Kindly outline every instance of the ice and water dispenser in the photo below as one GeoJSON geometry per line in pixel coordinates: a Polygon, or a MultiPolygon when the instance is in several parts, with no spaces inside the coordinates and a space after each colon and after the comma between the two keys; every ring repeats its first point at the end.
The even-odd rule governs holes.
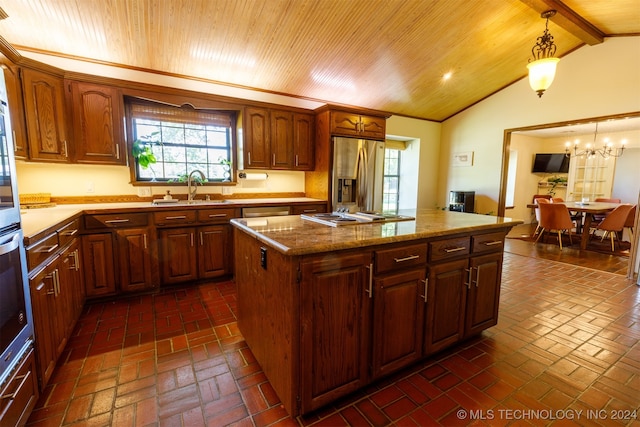
{"type": "Polygon", "coordinates": [[[475,191],[450,191],[449,204],[449,211],[466,212],[471,213],[475,212],[475,191]]]}

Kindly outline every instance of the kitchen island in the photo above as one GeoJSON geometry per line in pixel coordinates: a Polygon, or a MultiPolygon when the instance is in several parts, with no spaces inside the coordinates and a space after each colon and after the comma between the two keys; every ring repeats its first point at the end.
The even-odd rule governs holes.
{"type": "Polygon", "coordinates": [[[475,335],[497,323],[504,239],[510,228],[522,221],[490,216],[435,210],[406,213],[416,218],[411,221],[374,223],[333,227],[306,220],[298,216],[234,219],[235,277],[238,293],[238,325],[246,341],[288,412],[293,416],[315,410],[382,377],[475,335]]]}

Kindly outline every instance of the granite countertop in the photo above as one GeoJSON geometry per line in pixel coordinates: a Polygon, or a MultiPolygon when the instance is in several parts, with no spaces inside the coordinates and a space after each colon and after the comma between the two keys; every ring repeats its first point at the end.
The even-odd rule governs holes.
{"type": "Polygon", "coordinates": [[[523,223],[522,220],[501,217],[427,209],[412,212],[406,211],[401,214],[415,216],[416,220],[381,223],[370,223],[334,227],[303,219],[299,216],[233,219],[231,223],[236,227],[255,237],[260,241],[287,255],[301,255],[362,247],[463,233],[504,229],[523,223]]]}
{"type": "Polygon", "coordinates": [[[301,197],[293,198],[271,198],[249,199],[228,199],[223,202],[213,200],[209,202],[205,201],[195,204],[181,203],[154,205],[150,202],[97,203],[87,204],[64,204],[46,208],[21,210],[21,220],[23,232],[26,240],[32,239],[40,234],[44,233],[83,213],[93,214],[98,213],[121,212],[133,211],[138,212],[152,212],[161,209],[192,209],[218,207],[222,208],[227,207],[239,208],[253,206],[281,205],[301,203],[327,203],[323,200],[301,197]]]}

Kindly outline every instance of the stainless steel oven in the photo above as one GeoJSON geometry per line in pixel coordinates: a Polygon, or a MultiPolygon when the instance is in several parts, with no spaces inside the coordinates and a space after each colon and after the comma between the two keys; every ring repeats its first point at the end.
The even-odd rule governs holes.
{"type": "Polygon", "coordinates": [[[0,68],[0,388],[7,379],[16,365],[33,344],[33,326],[26,263],[26,259],[17,190],[13,142],[10,137],[11,132],[4,77],[0,68]]]}

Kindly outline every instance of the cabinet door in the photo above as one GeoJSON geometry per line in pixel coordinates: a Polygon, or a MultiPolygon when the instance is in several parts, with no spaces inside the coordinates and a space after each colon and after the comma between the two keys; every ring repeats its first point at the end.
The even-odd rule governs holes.
{"type": "Polygon", "coordinates": [[[367,292],[370,285],[370,253],[325,258],[302,263],[302,282],[300,287],[301,309],[301,356],[300,369],[302,397],[302,412],[310,411],[330,402],[367,384],[368,376],[371,299],[367,292]]]}
{"type": "Polygon", "coordinates": [[[429,267],[428,284],[428,297],[425,330],[425,354],[431,354],[447,347],[461,340],[464,332],[465,312],[465,305],[468,281],[469,279],[468,258],[456,261],[448,262],[429,267]]]}
{"type": "Polygon", "coordinates": [[[230,238],[230,225],[215,225],[217,226],[198,227],[198,262],[199,278],[209,278],[227,275],[232,272],[230,257],[233,249],[228,246],[233,243],[230,238]]]}
{"type": "Polygon", "coordinates": [[[386,119],[381,117],[361,116],[361,122],[360,126],[361,132],[361,136],[368,138],[379,139],[384,139],[386,136],[386,119]]]}
{"type": "Polygon", "coordinates": [[[49,380],[55,366],[56,360],[52,329],[53,325],[50,320],[54,315],[53,309],[54,305],[50,302],[54,297],[54,290],[53,279],[46,277],[48,272],[43,272],[30,280],[30,289],[35,338],[36,360],[39,384],[41,391],[49,380]]]}
{"type": "Polygon", "coordinates": [[[65,337],[71,336],[76,320],[76,308],[74,305],[74,288],[76,284],[76,279],[73,268],[74,261],[71,248],[67,248],[60,256],[59,263],[59,273],[58,284],[59,290],[58,300],[59,312],[58,314],[65,337]]]}
{"type": "Polygon", "coordinates": [[[160,240],[159,245],[161,253],[161,260],[162,284],[173,284],[198,279],[197,260],[197,249],[195,245],[195,227],[185,227],[187,228],[165,229],[160,231],[159,236],[160,240]]]}
{"type": "Polygon", "coordinates": [[[422,357],[422,352],[424,316],[424,281],[426,277],[426,271],[424,267],[374,279],[373,345],[373,377],[376,378],[405,366],[422,357]]]}
{"type": "Polygon", "coordinates": [[[294,155],[293,170],[314,170],[315,166],[315,153],[314,134],[315,136],[314,116],[311,115],[295,113],[293,117],[293,151],[294,155]]]}
{"type": "Polygon", "coordinates": [[[126,164],[126,149],[124,144],[122,103],[118,89],[111,87],[76,81],[68,83],[71,87],[73,130],[75,153],[75,160],[80,163],[115,164],[122,165],[126,164]]]}
{"type": "Polygon", "coordinates": [[[270,142],[271,160],[270,169],[292,169],[293,163],[293,113],[285,111],[273,110],[270,113],[270,125],[271,137],[270,142]]]}
{"type": "Polygon", "coordinates": [[[67,260],[66,267],[66,280],[71,292],[71,313],[74,325],[76,323],[82,311],[85,301],[85,289],[83,271],[81,262],[80,247],[80,240],[76,239],[74,243],[69,248],[64,255],[67,260]]]}
{"type": "Polygon", "coordinates": [[[472,279],[468,294],[467,301],[465,335],[470,336],[475,335],[488,328],[497,324],[502,263],[502,252],[474,257],[470,260],[471,275],[472,279]]]}
{"type": "Polygon", "coordinates": [[[29,69],[23,69],[22,74],[24,102],[30,158],[34,160],[40,160],[58,162],[67,162],[71,160],[68,150],[64,98],[64,90],[63,79],[52,75],[29,69]]]}
{"type": "Polygon", "coordinates": [[[331,111],[331,125],[330,130],[332,135],[356,136],[356,137],[360,135],[359,129],[360,127],[360,115],[357,114],[339,111],[331,111]]]}
{"type": "Polygon", "coordinates": [[[268,110],[259,108],[246,108],[243,119],[244,145],[243,152],[245,169],[269,169],[271,161],[270,150],[270,131],[269,114],[268,110]]]}
{"type": "Polygon", "coordinates": [[[6,135],[13,141],[14,153],[17,158],[25,158],[28,156],[27,145],[27,135],[24,114],[24,107],[22,93],[22,89],[20,84],[19,67],[12,64],[2,56],[0,54],[0,62],[4,67],[4,73],[11,123],[12,135],[6,135]]]}
{"type": "Polygon", "coordinates": [[[146,228],[122,229],[118,229],[116,233],[118,244],[118,256],[120,271],[120,290],[124,292],[143,290],[153,288],[152,262],[152,249],[156,243],[150,232],[150,228],[146,228]]]}
{"type": "Polygon", "coordinates": [[[109,232],[102,234],[98,234],[86,235],[82,237],[82,249],[84,272],[86,295],[88,298],[106,295],[114,294],[116,290],[114,254],[112,236],[109,232]]]}

